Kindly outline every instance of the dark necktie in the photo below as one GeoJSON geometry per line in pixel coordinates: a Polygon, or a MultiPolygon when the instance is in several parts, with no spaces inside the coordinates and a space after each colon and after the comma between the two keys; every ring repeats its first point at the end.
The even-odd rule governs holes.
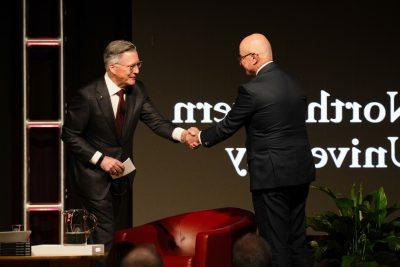
{"type": "Polygon", "coordinates": [[[126,90],[122,89],[121,90],[117,92],[119,99],[116,115],[115,124],[117,134],[118,138],[121,138],[122,136],[122,130],[125,118],[125,114],[126,108],[124,97],[125,91],[126,90]]]}

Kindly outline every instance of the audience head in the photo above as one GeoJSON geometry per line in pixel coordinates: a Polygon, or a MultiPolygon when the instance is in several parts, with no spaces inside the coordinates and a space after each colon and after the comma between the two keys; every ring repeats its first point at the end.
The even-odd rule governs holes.
{"type": "Polygon", "coordinates": [[[133,243],[124,241],[125,242],[122,242],[114,243],[109,251],[105,260],[105,266],[108,267],[119,267],[123,258],[132,250],[136,247],[133,243]]]}
{"type": "Polygon", "coordinates": [[[130,252],[125,256],[121,263],[121,267],[164,267],[163,262],[161,257],[153,245],[140,245],[136,247],[130,252]]]}
{"type": "Polygon", "coordinates": [[[252,233],[248,233],[236,241],[233,247],[233,267],[266,267],[271,266],[271,261],[272,257],[271,250],[269,245],[263,238],[256,234],[252,233]]]}

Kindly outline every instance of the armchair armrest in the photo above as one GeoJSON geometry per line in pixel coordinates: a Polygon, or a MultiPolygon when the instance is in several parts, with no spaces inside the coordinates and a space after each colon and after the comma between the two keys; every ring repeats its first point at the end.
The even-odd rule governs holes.
{"type": "Polygon", "coordinates": [[[132,228],[120,230],[114,233],[114,242],[128,241],[137,244],[154,244],[159,252],[163,254],[175,249],[176,245],[174,239],[165,230],[160,223],[154,222],[156,223],[150,223],[132,228]]]}
{"type": "Polygon", "coordinates": [[[194,261],[196,267],[215,267],[224,266],[228,267],[231,266],[232,252],[232,245],[237,239],[246,233],[256,231],[256,225],[249,218],[245,217],[239,221],[230,225],[216,229],[199,233],[197,235],[196,240],[195,257],[194,261]]]}
{"type": "Polygon", "coordinates": [[[120,230],[114,233],[114,242],[129,241],[129,242],[138,243],[152,243],[156,244],[158,239],[158,232],[155,226],[151,224],[146,224],[144,225],[132,228],[120,230]]]}

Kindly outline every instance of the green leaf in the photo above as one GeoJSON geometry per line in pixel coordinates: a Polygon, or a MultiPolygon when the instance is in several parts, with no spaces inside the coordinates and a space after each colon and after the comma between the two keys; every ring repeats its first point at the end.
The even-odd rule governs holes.
{"type": "Polygon", "coordinates": [[[334,220],[331,225],[332,225],[332,232],[336,233],[341,235],[341,240],[339,240],[343,242],[346,240],[344,239],[352,240],[352,238],[354,234],[354,221],[353,221],[348,217],[338,217],[338,219],[334,220]]]}
{"type": "Polygon", "coordinates": [[[344,267],[351,267],[357,262],[357,258],[356,256],[352,256],[346,255],[342,257],[342,261],[341,266],[344,267]]]}
{"type": "Polygon", "coordinates": [[[380,251],[376,253],[375,253],[373,257],[374,257],[374,260],[378,262],[381,266],[399,266],[399,261],[398,257],[395,252],[389,251],[380,251]]]}
{"type": "Polygon", "coordinates": [[[320,231],[330,233],[332,233],[332,225],[328,218],[325,216],[321,215],[317,215],[313,217],[307,217],[306,222],[308,227],[310,227],[316,231],[320,231]]]}
{"type": "Polygon", "coordinates": [[[316,249],[314,256],[316,261],[319,262],[321,261],[323,253],[326,249],[325,247],[320,247],[316,249]]]}
{"type": "Polygon", "coordinates": [[[359,205],[360,210],[362,210],[364,212],[369,212],[373,209],[371,209],[371,205],[369,201],[364,200],[360,206],[359,205]]]}
{"type": "Polygon", "coordinates": [[[400,228],[400,219],[398,218],[390,222],[391,225],[395,227],[400,228]]]}
{"type": "Polygon", "coordinates": [[[368,213],[373,212],[375,210],[374,205],[375,201],[374,200],[375,197],[373,195],[369,194],[366,196],[365,196],[360,207],[360,208],[363,212],[368,213]]]}
{"type": "Polygon", "coordinates": [[[373,192],[367,196],[364,200],[368,199],[373,206],[371,206],[371,211],[369,212],[374,213],[373,220],[379,229],[384,222],[387,216],[387,200],[383,187],[380,187],[379,189],[373,192]]]}
{"type": "Polygon", "coordinates": [[[363,187],[361,183],[359,187],[359,192],[358,205],[361,205],[363,201],[363,187]]]}
{"type": "Polygon", "coordinates": [[[350,198],[353,202],[354,204],[354,208],[358,202],[358,197],[356,193],[356,186],[353,182],[350,192],[350,198]]]}
{"type": "Polygon", "coordinates": [[[394,236],[395,235],[391,235],[387,237],[386,238],[386,242],[387,240],[390,249],[394,251],[400,251],[400,237],[394,236]]]}
{"type": "Polygon", "coordinates": [[[382,227],[381,226],[384,222],[387,216],[387,210],[385,209],[381,209],[383,210],[379,210],[376,212],[376,216],[378,228],[382,227]]]}
{"type": "Polygon", "coordinates": [[[322,231],[328,233],[328,238],[319,241],[316,250],[316,257],[323,262],[336,262],[341,261],[341,265],[345,267],[362,266],[372,267],[379,266],[393,266],[399,262],[396,256],[398,256],[400,251],[400,219],[399,217],[387,222],[385,222],[389,215],[400,210],[400,204],[395,204],[389,207],[386,195],[382,186],[373,192],[368,194],[363,198],[363,185],[352,184],[348,198],[338,193],[336,194],[326,186],[314,186],[312,187],[326,194],[333,199],[338,209],[338,213],[329,211],[307,218],[307,225],[317,231],[322,231]]]}
{"type": "Polygon", "coordinates": [[[375,196],[375,205],[376,209],[381,210],[386,209],[387,207],[387,198],[384,191],[383,187],[381,187],[376,191],[375,196]]]}
{"type": "Polygon", "coordinates": [[[330,189],[326,186],[316,186],[312,185],[311,188],[314,189],[318,190],[325,193],[331,197],[332,199],[336,199],[337,197],[335,193],[330,189]]]}
{"type": "Polygon", "coordinates": [[[342,216],[349,216],[349,217],[353,216],[353,210],[354,204],[353,200],[346,198],[336,198],[335,201],[336,205],[338,208],[342,216]]]}

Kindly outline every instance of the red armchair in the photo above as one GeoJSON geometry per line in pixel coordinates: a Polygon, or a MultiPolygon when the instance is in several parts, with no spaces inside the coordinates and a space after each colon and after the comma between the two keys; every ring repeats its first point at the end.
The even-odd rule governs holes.
{"type": "Polygon", "coordinates": [[[256,231],[256,227],[253,213],[249,211],[237,208],[221,208],[218,209],[195,211],[162,219],[136,227],[117,231],[114,236],[114,242],[129,241],[136,244],[147,243],[151,243],[155,245],[157,249],[163,257],[165,267],[228,267],[232,266],[232,245],[237,239],[246,233],[256,231]]]}

